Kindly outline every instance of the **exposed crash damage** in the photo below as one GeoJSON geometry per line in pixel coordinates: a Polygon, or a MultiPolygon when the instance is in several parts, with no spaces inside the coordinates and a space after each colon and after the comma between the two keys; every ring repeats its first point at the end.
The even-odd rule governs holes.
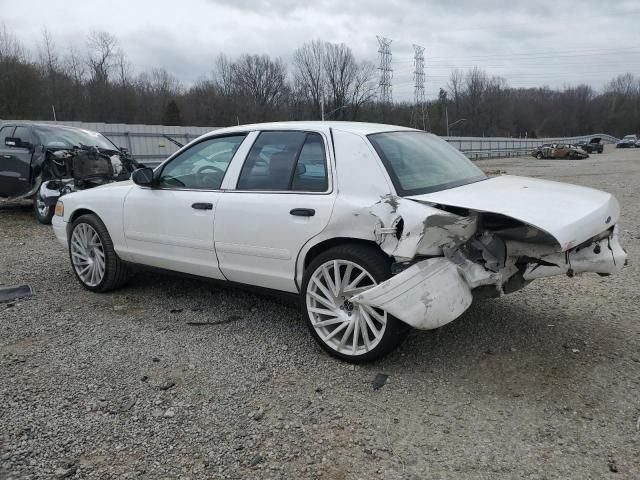
{"type": "Polygon", "coordinates": [[[110,182],[127,180],[137,167],[135,162],[118,151],[95,147],[74,147],[68,149],[46,148],[42,165],[42,183],[39,190],[40,200],[47,206],[55,205],[59,197],[68,193],[105,184],[110,182]]]}
{"type": "Polygon", "coordinates": [[[608,275],[621,270],[626,261],[626,253],[619,244],[616,224],[619,214],[618,204],[610,195],[580,187],[572,187],[577,198],[566,197],[566,193],[551,182],[505,176],[446,191],[454,194],[439,192],[411,197],[385,196],[368,210],[376,220],[374,235],[382,250],[394,259],[396,275],[375,287],[353,297],[353,302],[384,310],[419,330],[437,328],[457,318],[470,306],[474,297],[495,297],[518,291],[534,279],[563,274],[571,276],[587,272],[608,275]],[[514,188],[544,190],[547,194],[545,205],[515,206],[519,216],[510,216],[509,205],[502,205],[497,192],[514,188]],[[566,219],[558,222],[552,216],[567,216],[557,210],[567,203],[578,201],[583,207],[570,213],[575,220],[568,230],[553,225],[566,225],[566,219]],[[546,217],[539,215],[546,208],[546,217]]]}
{"type": "Polygon", "coordinates": [[[0,196],[11,199],[26,198],[33,198],[35,217],[42,223],[50,223],[53,214],[54,206],[59,197],[73,191],[82,190],[114,181],[126,180],[139,165],[127,155],[126,150],[120,149],[100,133],[82,129],[58,125],[26,123],[3,124],[0,129],[0,137],[5,138],[0,148],[3,161],[0,170],[0,196]]]}

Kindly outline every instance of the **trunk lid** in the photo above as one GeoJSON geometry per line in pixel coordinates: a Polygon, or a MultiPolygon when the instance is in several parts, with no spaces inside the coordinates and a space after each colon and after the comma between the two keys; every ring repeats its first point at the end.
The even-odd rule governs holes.
{"type": "Polygon", "coordinates": [[[602,232],[616,224],[619,218],[620,210],[617,200],[609,193],[585,187],[540,179],[504,175],[478,182],[437,192],[406,197],[419,202],[465,208],[473,211],[500,214],[516,219],[546,232],[555,238],[563,251],[567,250],[602,232]]]}

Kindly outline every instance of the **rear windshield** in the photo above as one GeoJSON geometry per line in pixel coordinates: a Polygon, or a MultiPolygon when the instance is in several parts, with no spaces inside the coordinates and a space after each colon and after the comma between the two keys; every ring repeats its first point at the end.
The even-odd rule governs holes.
{"type": "Polygon", "coordinates": [[[117,150],[117,147],[102,135],[99,133],[87,130],[55,127],[45,127],[39,126],[36,132],[40,138],[43,145],[48,148],[59,148],[63,149],[70,148],[96,147],[100,149],[113,150],[117,150]]]}
{"type": "Polygon", "coordinates": [[[370,141],[379,155],[389,174],[399,195],[404,196],[428,193],[447,189],[486,179],[486,175],[465,156],[445,141],[433,135],[422,132],[406,131],[399,132],[389,132],[367,135],[370,141]]]}

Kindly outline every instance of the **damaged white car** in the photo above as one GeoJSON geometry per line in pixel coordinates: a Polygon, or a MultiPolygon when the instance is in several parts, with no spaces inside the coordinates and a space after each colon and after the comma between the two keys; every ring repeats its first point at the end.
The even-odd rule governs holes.
{"type": "Polygon", "coordinates": [[[409,328],[435,329],[457,318],[470,306],[474,297],[495,297],[521,289],[534,279],[556,275],[575,275],[590,271],[604,276],[621,270],[627,257],[618,240],[619,204],[610,194],[583,187],[514,176],[488,177],[461,153],[434,135],[398,126],[339,122],[293,122],[241,126],[216,130],[188,144],[154,170],[138,169],[130,180],[66,195],[57,204],[53,225],[57,238],[68,247],[72,267],[81,284],[92,291],[105,292],[125,283],[130,264],[140,264],[229,282],[299,294],[310,332],[325,351],[348,362],[366,362],[377,358],[398,346],[409,328]]]}

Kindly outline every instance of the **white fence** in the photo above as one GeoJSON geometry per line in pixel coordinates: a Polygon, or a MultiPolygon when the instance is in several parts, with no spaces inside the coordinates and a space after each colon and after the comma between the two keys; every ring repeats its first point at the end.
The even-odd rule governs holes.
{"type": "MultiPolygon", "coordinates": [[[[133,124],[115,124],[103,123],[38,121],[37,123],[58,124],[77,127],[100,132],[108,138],[119,147],[125,147],[135,159],[150,166],[156,165],[176,151],[179,147],[170,140],[172,139],[184,145],[198,136],[221,127],[170,126],[133,124]]],[[[615,143],[619,139],[607,134],[594,134],[585,136],[534,139],[499,137],[442,137],[448,142],[472,159],[486,158],[504,156],[513,156],[529,154],[535,147],[545,143],[575,143],[595,137],[601,137],[604,143],[615,143]]],[[[0,120],[0,124],[11,121],[0,120]]]]}

